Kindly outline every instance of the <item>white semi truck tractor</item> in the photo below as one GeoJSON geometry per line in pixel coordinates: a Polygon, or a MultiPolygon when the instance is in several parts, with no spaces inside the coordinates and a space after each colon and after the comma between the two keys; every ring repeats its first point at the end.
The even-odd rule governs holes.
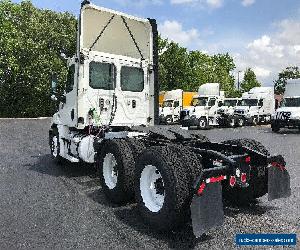
{"type": "MultiPolygon", "coordinates": [[[[67,92],[63,98],[55,95],[60,101],[59,110],[54,114],[49,132],[49,143],[53,159],[61,164],[65,161],[92,163],[98,170],[102,188],[98,192],[103,192],[110,201],[119,205],[135,201],[142,220],[157,230],[172,230],[192,220],[193,232],[197,237],[214,227],[222,224],[224,220],[222,197],[235,202],[248,202],[267,193],[270,200],[290,196],[289,175],[285,167],[285,162],[282,156],[270,156],[267,150],[259,142],[247,139],[231,140],[224,142],[211,142],[205,137],[177,128],[162,129],[158,124],[158,52],[157,48],[158,34],[155,20],[138,18],[119,12],[95,6],[88,1],[83,1],[79,20],[77,50],[76,55],[68,60],[69,70],[67,81],[67,92]]],[[[54,93],[56,84],[53,78],[52,84],[54,93]]]]}
{"type": "Polygon", "coordinates": [[[187,127],[197,127],[200,129],[207,129],[211,126],[215,126],[218,125],[217,120],[217,110],[220,105],[223,101],[224,97],[224,92],[220,91],[220,83],[207,83],[200,86],[198,90],[198,95],[194,97],[192,103],[194,107],[189,110],[188,114],[184,117],[182,114],[182,126],[187,127]]]}
{"type": "Polygon", "coordinates": [[[241,102],[235,109],[234,113],[237,126],[250,125],[256,125],[259,123],[271,123],[271,115],[275,112],[275,108],[274,87],[253,87],[249,92],[243,93],[241,102]]]}
{"type": "Polygon", "coordinates": [[[278,132],[282,128],[295,128],[300,130],[300,79],[295,79],[293,80],[288,80],[287,82],[283,101],[281,102],[281,106],[276,111],[272,117],[271,127],[273,132],[278,132]]]}
{"type": "Polygon", "coordinates": [[[183,106],[183,90],[181,89],[175,89],[177,90],[173,90],[165,92],[164,99],[162,106],[159,113],[160,123],[165,124],[169,124],[174,123],[178,121],[180,116],[180,112],[183,106]]]}
{"type": "Polygon", "coordinates": [[[234,112],[236,107],[239,106],[241,99],[239,98],[225,98],[218,109],[217,110],[217,122],[219,126],[224,127],[235,127],[236,125],[236,120],[234,116],[234,112]]]}

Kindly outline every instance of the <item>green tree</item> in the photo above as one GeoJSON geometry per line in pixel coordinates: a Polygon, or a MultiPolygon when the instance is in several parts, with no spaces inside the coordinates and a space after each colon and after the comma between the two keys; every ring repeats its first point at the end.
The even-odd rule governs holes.
{"type": "Polygon", "coordinates": [[[68,13],[57,13],[47,10],[41,10],[34,7],[30,1],[24,1],[19,4],[15,4],[8,0],[2,0],[0,3],[0,102],[0,116],[9,117],[26,117],[47,116],[52,114],[53,104],[50,99],[50,77],[53,72],[57,72],[59,81],[63,83],[67,73],[66,62],[61,59],[60,54],[62,51],[68,56],[75,54],[76,44],[76,28],[77,22],[75,17],[68,13]]]}
{"type": "Polygon", "coordinates": [[[205,83],[212,82],[217,82],[221,83],[221,88],[225,91],[227,96],[236,96],[236,90],[234,86],[234,78],[231,73],[236,68],[232,57],[228,53],[224,54],[218,54],[212,56],[199,51],[187,51],[187,49],[182,47],[176,43],[160,38],[159,41],[159,69],[161,90],[170,90],[178,88],[189,91],[197,91],[199,86],[205,83]]]}
{"type": "Polygon", "coordinates": [[[285,92],[285,88],[286,82],[288,79],[296,79],[300,78],[300,74],[299,67],[295,66],[290,66],[292,67],[288,67],[278,74],[278,79],[274,81],[274,85],[275,93],[278,94],[282,94],[285,92]]]}
{"type": "Polygon", "coordinates": [[[244,75],[244,78],[241,84],[241,88],[243,92],[247,92],[251,89],[255,87],[260,87],[261,85],[256,78],[255,72],[250,68],[247,68],[244,75]]]}
{"type": "Polygon", "coordinates": [[[213,82],[219,82],[221,85],[221,89],[225,91],[226,96],[233,96],[235,92],[235,80],[232,74],[231,73],[235,68],[235,64],[233,58],[227,53],[225,54],[219,54],[212,56],[212,59],[215,65],[213,73],[214,79],[213,77],[213,82]]]}
{"type": "Polygon", "coordinates": [[[188,54],[187,49],[180,46],[176,43],[167,41],[159,38],[159,72],[160,86],[161,90],[169,90],[179,88],[187,89],[185,84],[189,82],[190,70],[188,58],[188,54]]]}

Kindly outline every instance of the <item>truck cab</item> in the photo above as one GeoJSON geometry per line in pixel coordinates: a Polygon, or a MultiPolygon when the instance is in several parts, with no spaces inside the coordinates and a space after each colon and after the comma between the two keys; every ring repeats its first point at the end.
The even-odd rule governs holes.
{"type": "Polygon", "coordinates": [[[224,92],[220,91],[220,83],[207,83],[200,86],[198,91],[198,95],[194,96],[192,103],[193,108],[189,111],[189,115],[183,118],[181,125],[189,127],[196,126],[201,129],[206,129],[210,126],[217,125],[217,110],[224,98],[224,92]]]}
{"type": "MultiPolygon", "coordinates": [[[[65,95],[60,100],[58,111],[54,114],[51,124],[52,138],[55,149],[60,156],[74,162],[82,160],[86,162],[93,162],[94,149],[85,147],[88,142],[92,144],[94,136],[90,128],[95,127],[100,129],[108,127],[113,131],[122,128],[129,128],[133,126],[150,126],[158,123],[158,91],[157,64],[157,48],[154,42],[157,37],[157,28],[155,20],[149,19],[142,19],[90,4],[84,4],[81,9],[79,21],[77,44],[77,52],[74,57],[68,59],[68,74],[65,95]],[[85,136],[78,135],[88,131],[85,136]]],[[[54,79],[52,86],[55,93],[57,83],[54,79]]]]}
{"type": "Polygon", "coordinates": [[[235,109],[234,113],[236,121],[238,126],[242,126],[246,124],[252,125],[256,125],[259,123],[266,123],[270,122],[271,116],[275,110],[275,106],[274,91],[273,87],[255,87],[248,92],[243,93],[242,98],[238,105],[235,109]]]}
{"type": "Polygon", "coordinates": [[[240,105],[241,99],[242,98],[225,98],[223,101],[222,105],[218,105],[221,107],[218,107],[217,111],[217,115],[218,115],[217,119],[219,126],[232,127],[234,127],[236,122],[235,123],[234,114],[235,108],[240,105]]]}
{"type": "Polygon", "coordinates": [[[177,122],[179,120],[180,112],[183,106],[183,90],[179,89],[174,90],[165,92],[164,96],[164,100],[160,109],[159,116],[161,125],[162,124],[169,124],[177,122]]]}
{"type": "Polygon", "coordinates": [[[274,132],[278,132],[282,128],[298,128],[300,131],[300,79],[295,79],[297,80],[289,80],[286,85],[286,88],[283,101],[282,101],[280,106],[272,116],[272,120],[271,125],[273,133],[274,132]]]}

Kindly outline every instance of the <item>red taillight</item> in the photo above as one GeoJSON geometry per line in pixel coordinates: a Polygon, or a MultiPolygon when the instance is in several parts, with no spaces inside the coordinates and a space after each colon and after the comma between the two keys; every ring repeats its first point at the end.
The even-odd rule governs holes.
{"type": "Polygon", "coordinates": [[[204,181],[200,186],[197,192],[198,195],[201,195],[202,194],[204,190],[206,185],[204,181]]]}
{"type": "Polygon", "coordinates": [[[242,173],[241,176],[241,181],[242,183],[246,183],[247,179],[247,177],[246,173],[242,173]]]}
{"type": "Polygon", "coordinates": [[[231,176],[229,182],[230,186],[233,187],[236,183],[236,177],[235,176],[231,176]]]}
{"type": "Polygon", "coordinates": [[[251,157],[249,156],[248,155],[245,159],[245,163],[249,164],[251,161],[251,157]]]}

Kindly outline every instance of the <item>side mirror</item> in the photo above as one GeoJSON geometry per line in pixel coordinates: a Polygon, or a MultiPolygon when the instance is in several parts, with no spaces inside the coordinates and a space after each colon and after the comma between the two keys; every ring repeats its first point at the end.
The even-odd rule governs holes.
{"type": "Polygon", "coordinates": [[[52,94],[54,95],[51,95],[51,100],[56,102],[57,100],[58,102],[58,97],[57,99],[56,95],[52,94]]]}
{"type": "Polygon", "coordinates": [[[55,94],[57,93],[57,83],[58,85],[57,75],[55,74],[53,74],[51,78],[51,85],[52,93],[55,94]]]}
{"type": "Polygon", "coordinates": [[[219,102],[218,105],[218,107],[222,107],[223,106],[223,102],[219,102]]]}
{"type": "Polygon", "coordinates": [[[61,96],[58,95],[57,90],[58,81],[57,76],[56,74],[53,74],[51,78],[51,90],[52,94],[51,96],[51,100],[56,101],[54,102],[59,101],[65,103],[66,101],[66,97],[65,95],[61,96]]]}

